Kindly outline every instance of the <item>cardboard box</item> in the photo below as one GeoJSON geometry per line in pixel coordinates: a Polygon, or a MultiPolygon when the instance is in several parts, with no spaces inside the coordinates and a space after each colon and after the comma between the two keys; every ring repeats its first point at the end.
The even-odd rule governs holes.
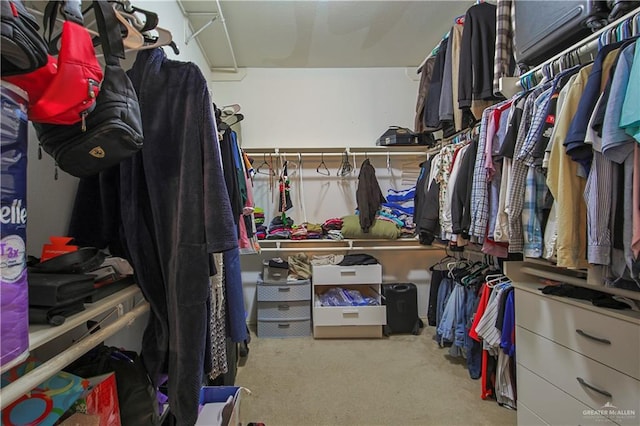
{"type": "Polygon", "coordinates": [[[60,423],[60,426],[101,426],[100,420],[100,416],[96,415],[91,415],[80,413],[75,413],[65,420],[60,423]]]}

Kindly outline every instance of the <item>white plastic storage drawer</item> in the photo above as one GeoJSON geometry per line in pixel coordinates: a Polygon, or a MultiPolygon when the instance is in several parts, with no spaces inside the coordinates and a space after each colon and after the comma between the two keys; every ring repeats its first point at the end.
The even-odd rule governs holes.
{"type": "Polygon", "coordinates": [[[276,338],[299,337],[311,336],[311,320],[291,321],[266,321],[258,320],[257,332],[257,336],[261,338],[276,338]]]}
{"type": "Polygon", "coordinates": [[[257,287],[257,301],[290,301],[311,300],[311,286],[309,281],[305,280],[297,282],[290,281],[285,283],[275,285],[266,283],[259,280],[257,287]]]}
{"type": "Polygon", "coordinates": [[[301,301],[289,301],[267,302],[258,302],[258,320],[272,320],[276,319],[287,320],[307,320],[311,318],[311,312],[310,301],[306,300],[301,301]]]}
{"type": "Polygon", "coordinates": [[[386,306],[331,306],[329,307],[314,307],[313,310],[314,325],[319,326],[340,326],[363,325],[382,325],[386,324],[386,306]]]}
{"type": "Polygon", "coordinates": [[[313,266],[312,273],[312,277],[314,285],[325,285],[329,284],[333,285],[340,284],[380,284],[382,281],[382,268],[379,263],[374,265],[363,265],[347,266],[329,265],[313,266]]]}

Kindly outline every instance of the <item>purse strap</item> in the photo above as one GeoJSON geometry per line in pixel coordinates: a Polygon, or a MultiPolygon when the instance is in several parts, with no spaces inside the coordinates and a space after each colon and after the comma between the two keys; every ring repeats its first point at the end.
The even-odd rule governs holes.
{"type": "Polygon", "coordinates": [[[115,12],[111,5],[105,0],[94,0],[93,5],[95,16],[105,61],[109,65],[114,65],[119,66],[119,59],[125,59],[125,54],[119,22],[115,16],[115,12]]]}
{"type": "Polygon", "coordinates": [[[53,33],[59,9],[65,20],[74,22],[84,27],[84,19],[81,7],[81,0],[65,0],[63,1],[49,1],[47,4],[43,13],[43,31],[48,47],[50,53],[54,54],[58,54],[57,43],[60,37],[53,38],[53,33]]]}

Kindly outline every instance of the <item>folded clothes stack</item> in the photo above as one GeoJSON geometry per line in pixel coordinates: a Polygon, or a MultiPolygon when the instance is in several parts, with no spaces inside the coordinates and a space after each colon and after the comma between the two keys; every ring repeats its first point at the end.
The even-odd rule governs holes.
{"type": "Polygon", "coordinates": [[[413,236],[415,229],[415,225],[413,220],[414,210],[415,186],[404,190],[399,190],[389,189],[386,197],[388,202],[382,204],[381,208],[378,213],[377,219],[386,220],[397,224],[401,230],[402,236],[413,236]]]}
{"type": "Polygon", "coordinates": [[[255,207],[254,212],[254,221],[256,229],[256,235],[259,240],[265,239],[267,235],[267,228],[264,224],[265,220],[264,209],[259,207],[255,207]]]}
{"type": "Polygon", "coordinates": [[[274,240],[281,239],[290,239],[291,237],[292,226],[294,225],[294,221],[290,217],[284,216],[284,219],[281,215],[273,218],[269,225],[268,232],[266,239],[274,240]]]}
{"type": "Polygon", "coordinates": [[[322,228],[326,234],[329,230],[338,230],[338,231],[342,229],[342,225],[343,223],[341,218],[331,218],[327,220],[322,224],[322,228]]]}

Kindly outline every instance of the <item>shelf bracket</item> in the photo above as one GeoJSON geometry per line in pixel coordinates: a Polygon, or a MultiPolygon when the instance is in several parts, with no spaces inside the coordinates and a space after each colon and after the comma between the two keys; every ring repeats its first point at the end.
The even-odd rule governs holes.
{"type": "Polygon", "coordinates": [[[207,22],[197,30],[193,32],[189,35],[187,34],[189,26],[189,20],[185,16],[185,45],[187,45],[204,30],[214,23],[214,21],[218,18],[218,14],[214,12],[209,13],[205,12],[199,12],[197,13],[189,13],[189,16],[196,15],[211,16],[207,22]]]}

